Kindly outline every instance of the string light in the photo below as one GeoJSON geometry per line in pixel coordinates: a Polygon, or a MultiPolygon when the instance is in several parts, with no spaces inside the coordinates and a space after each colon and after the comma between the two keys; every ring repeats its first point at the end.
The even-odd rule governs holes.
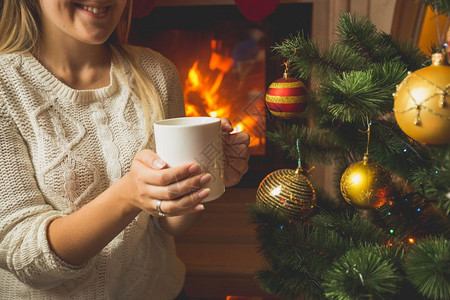
{"type": "Polygon", "coordinates": [[[414,238],[410,238],[408,239],[409,243],[413,244],[415,242],[414,238]]]}
{"type": "Polygon", "coordinates": [[[417,212],[420,212],[421,210],[421,208],[417,208],[417,212]]]}
{"type": "Polygon", "coordinates": [[[390,216],[391,214],[390,210],[388,213],[387,211],[387,215],[390,216]]]}
{"type": "Polygon", "coordinates": [[[403,151],[405,154],[407,152],[407,148],[404,148],[403,151]]]}
{"type": "Polygon", "coordinates": [[[390,234],[393,234],[394,232],[393,228],[392,230],[391,228],[389,231],[390,234]]]}
{"type": "Polygon", "coordinates": [[[282,225],[280,225],[280,229],[283,230],[284,226],[282,225]]]}

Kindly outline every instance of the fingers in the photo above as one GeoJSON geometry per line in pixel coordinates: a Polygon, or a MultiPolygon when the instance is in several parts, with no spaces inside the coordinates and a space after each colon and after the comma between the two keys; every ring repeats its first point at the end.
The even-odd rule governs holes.
{"type": "Polygon", "coordinates": [[[234,185],[238,183],[242,177],[248,170],[248,161],[250,157],[250,151],[249,147],[250,139],[249,135],[245,132],[238,132],[238,133],[226,135],[223,136],[223,145],[225,161],[225,186],[229,187],[234,185]]]}
{"type": "Polygon", "coordinates": [[[210,189],[201,188],[213,177],[209,174],[202,173],[199,165],[195,163],[190,163],[177,167],[169,168],[166,163],[161,160],[157,154],[150,150],[143,150],[137,154],[133,162],[128,176],[134,187],[129,196],[133,204],[148,213],[156,216],[161,214],[176,215],[191,213],[199,210],[202,206],[197,205],[200,201],[209,195],[210,189]],[[158,203],[160,203],[159,207],[157,208],[158,203]]]}
{"type": "Polygon", "coordinates": [[[187,208],[183,210],[182,210],[170,215],[171,216],[178,216],[190,214],[199,212],[204,210],[205,208],[203,204],[199,203],[194,206],[187,208]]]}
{"type": "Polygon", "coordinates": [[[221,125],[222,131],[226,133],[230,133],[234,130],[231,124],[231,121],[229,119],[225,118],[221,118],[221,125]]]}
{"type": "Polygon", "coordinates": [[[202,189],[194,193],[189,194],[182,197],[176,200],[163,200],[161,204],[160,209],[166,216],[176,216],[194,212],[202,210],[203,206],[200,201],[208,196],[211,190],[207,188],[206,189],[202,189]]]}
{"type": "Polygon", "coordinates": [[[229,158],[227,162],[227,164],[225,174],[225,186],[229,187],[234,185],[238,183],[242,177],[248,170],[248,163],[247,158],[229,158]]]}
{"type": "Polygon", "coordinates": [[[140,162],[147,167],[155,169],[161,169],[168,166],[167,165],[163,160],[162,161],[156,153],[148,149],[145,149],[141,151],[136,155],[135,160],[139,161],[140,162]]]}
{"type": "Polygon", "coordinates": [[[240,132],[231,134],[223,136],[223,140],[227,145],[242,144],[248,146],[250,142],[250,137],[246,132],[242,131],[240,132]]]}
{"type": "Polygon", "coordinates": [[[248,158],[246,157],[233,157],[231,156],[227,158],[227,163],[226,167],[228,168],[232,168],[237,170],[243,174],[248,170],[248,158]]]}
{"type": "Polygon", "coordinates": [[[202,173],[194,176],[189,177],[183,180],[177,181],[169,185],[155,186],[148,185],[149,193],[151,193],[154,198],[162,200],[175,199],[179,198],[187,194],[193,193],[201,188],[205,184],[211,180],[211,175],[202,173]]]}
{"type": "Polygon", "coordinates": [[[224,143],[224,153],[227,159],[234,158],[242,158],[248,160],[250,156],[250,151],[248,146],[250,141],[250,138],[248,134],[244,132],[240,132],[235,134],[231,134],[223,138],[224,143]]]}
{"type": "Polygon", "coordinates": [[[168,168],[167,164],[159,158],[157,154],[150,150],[143,150],[137,154],[135,159],[141,170],[140,175],[143,182],[150,185],[159,186],[166,186],[178,183],[183,180],[199,173],[200,169],[199,165],[195,163],[188,163],[178,167],[168,168]]]}
{"type": "Polygon", "coordinates": [[[200,174],[193,177],[172,185],[168,186],[155,187],[150,185],[146,188],[149,190],[145,193],[148,195],[147,199],[141,203],[143,210],[150,214],[157,216],[177,216],[200,211],[204,209],[204,206],[198,206],[199,202],[210,194],[210,189],[201,187],[212,178],[210,174],[200,174]],[[157,205],[159,201],[161,201],[158,211],[157,205]]]}
{"type": "Polygon", "coordinates": [[[243,159],[248,160],[250,156],[250,150],[247,145],[240,144],[236,144],[238,145],[231,145],[224,148],[225,156],[228,161],[231,158],[239,158],[243,159]]]}

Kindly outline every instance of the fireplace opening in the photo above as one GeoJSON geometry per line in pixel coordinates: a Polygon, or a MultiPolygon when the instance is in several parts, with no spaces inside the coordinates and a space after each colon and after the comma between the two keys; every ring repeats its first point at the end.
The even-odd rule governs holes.
{"type": "Polygon", "coordinates": [[[145,18],[133,20],[130,36],[130,43],[148,47],[161,53],[173,62],[178,69],[183,88],[187,116],[201,116],[226,117],[232,121],[235,131],[245,130],[251,136],[249,170],[238,186],[243,187],[256,187],[267,174],[276,169],[292,166],[293,162],[286,157],[277,146],[266,141],[265,132],[273,127],[277,121],[267,110],[264,103],[266,90],[270,83],[282,76],[284,69],[282,61],[275,59],[272,47],[290,35],[301,31],[310,36],[311,28],[312,3],[290,3],[279,5],[275,12],[260,22],[254,22],[245,18],[235,5],[183,6],[158,6],[145,18]]]}

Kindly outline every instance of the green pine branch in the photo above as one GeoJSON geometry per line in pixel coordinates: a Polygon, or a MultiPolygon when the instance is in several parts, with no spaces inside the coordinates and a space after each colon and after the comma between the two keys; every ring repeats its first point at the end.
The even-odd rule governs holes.
{"type": "Polygon", "coordinates": [[[368,246],[350,250],[332,265],[329,271],[326,272],[324,280],[325,294],[327,298],[339,300],[360,299],[372,299],[376,300],[395,299],[399,296],[399,284],[402,280],[402,276],[395,267],[393,262],[391,261],[393,256],[388,256],[383,248],[376,246],[368,246]]]}
{"type": "Polygon", "coordinates": [[[448,239],[440,237],[431,239],[423,240],[417,243],[411,250],[406,260],[406,271],[409,279],[421,294],[429,299],[438,300],[450,299],[450,243],[448,239]]]}
{"type": "MultiPolygon", "coordinates": [[[[336,200],[317,188],[316,208],[311,218],[301,221],[291,221],[274,208],[257,205],[248,208],[255,224],[261,252],[267,261],[267,269],[256,274],[264,290],[287,299],[294,299],[302,295],[317,299],[400,299],[450,299],[449,266],[449,227],[450,200],[449,194],[450,170],[450,145],[426,146],[414,141],[403,133],[397,125],[392,111],[393,93],[408,71],[419,69],[428,63],[427,57],[410,42],[405,42],[378,30],[370,21],[352,14],[342,14],[337,31],[338,41],[331,45],[322,47],[302,34],[290,37],[274,47],[275,52],[290,64],[290,75],[303,79],[311,79],[319,88],[311,93],[307,108],[300,120],[309,119],[314,125],[311,129],[298,125],[279,123],[275,130],[267,134],[268,138],[283,149],[293,159],[298,159],[296,143],[299,139],[303,167],[315,164],[335,164],[337,172],[333,175],[337,191],[342,172],[351,163],[361,160],[367,146],[366,123],[371,122],[369,153],[370,160],[380,164],[392,173],[391,197],[385,205],[373,212],[373,219],[362,218],[357,209],[347,204],[339,195],[336,200]]],[[[445,1],[436,1],[436,7],[442,11],[449,10],[445,1]]]]}
{"type": "Polygon", "coordinates": [[[302,126],[296,125],[287,126],[283,124],[278,124],[275,130],[267,133],[266,136],[269,140],[276,144],[283,150],[288,152],[290,158],[297,160],[298,156],[297,148],[291,146],[296,144],[298,138],[300,142],[301,160],[308,163],[321,162],[321,164],[330,164],[336,160],[349,162],[347,150],[339,145],[337,140],[333,140],[333,135],[329,134],[325,131],[316,130],[302,126]]]}
{"type": "Polygon", "coordinates": [[[434,9],[432,10],[437,10],[439,14],[443,14],[449,16],[450,16],[450,1],[446,0],[420,0],[423,2],[428,6],[429,6],[434,9]]]}
{"type": "Polygon", "coordinates": [[[362,66],[367,63],[366,59],[358,54],[352,49],[345,47],[339,47],[333,46],[321,48],[318,44],[308,39],[301,33],[285,40],[280,44],[275,45],[273,49],[283,60],[290,62],[290,75],[302,79],[306,79],[311,76],[312,82],[318,82],[323,78],[325,78],[332,74],[340,74],[344,72],[348,72],[354,70],[355,66],[362,66]]]}
{"type": "Polygon", "coordinates": [[[356,14],[341,14],[336,33],[338,37],[338,44],[353,49],[355,53],[366,58],[367,61],[373,63],[381,63],[385,61],[393,61],[398,60],[398,54],[395,50],[390,41],[384,38],[384,34],[378,30],[374,24],[367,18],[357,16],[356,14]]]}
{"type": "Polygon", "coordinates": [[[354,71],[345,73],[330,77],[329,81],[323,82],[318,96],[321,100],[319,104],[323,110],[327,111],[334,121],[341,123],[367,123],[367,119],[372,120],[379,119],[382,115],[392,112],[393,100],[392,94],[395,90],[395,85],[399,82],[406,76],[407,72],[403,65],[396,63],[383,63],[374,65],[364,71],[354,71]]]}

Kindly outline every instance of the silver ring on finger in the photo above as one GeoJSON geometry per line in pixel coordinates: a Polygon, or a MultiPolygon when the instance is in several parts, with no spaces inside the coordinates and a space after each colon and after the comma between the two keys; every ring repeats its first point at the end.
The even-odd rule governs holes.
{"type": "Polygon", "coordinates": [[[163,217],[167,215],[161,210],[161,208],[162,200],[158,200],[156,206],[156,211],[157,211],[159,216],[163,217]]]}

